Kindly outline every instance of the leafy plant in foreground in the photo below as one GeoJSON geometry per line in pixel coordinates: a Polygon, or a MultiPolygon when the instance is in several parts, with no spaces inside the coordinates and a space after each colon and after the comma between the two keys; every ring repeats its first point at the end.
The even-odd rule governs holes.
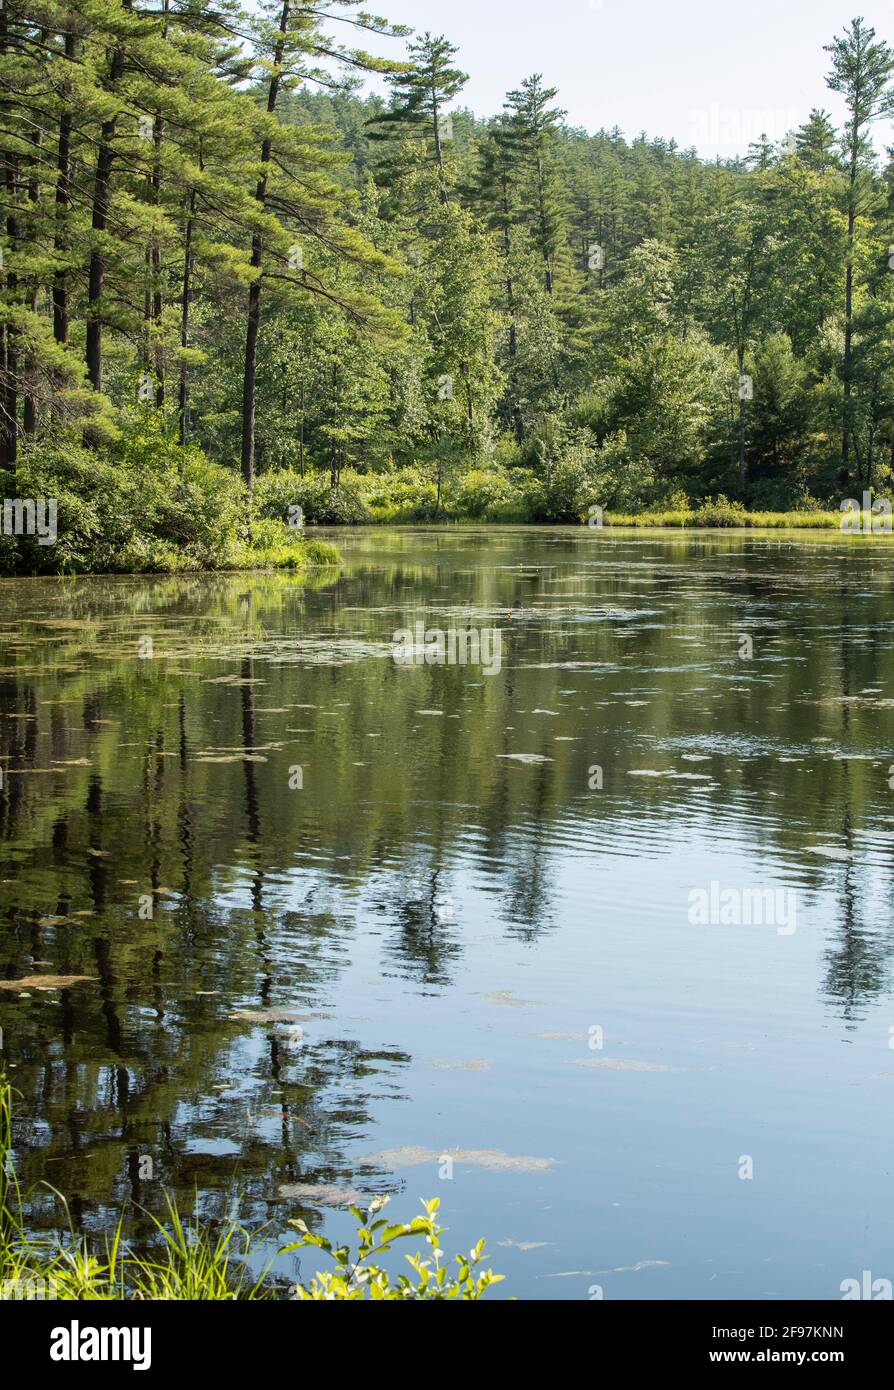
{"type": "Polygon", "coordinates": [[[436,1216],[441,1201],[437,1197],[423,1203],[425,1214],[408,1223],[389,1224],[385,1219],[372,1220],[390,1199],[375,1198],[366,1213],[356,1206],[348,1208],[358,1222],[358,1245],[355,1253],[347,1246],[335,1246],[326,1238],[311,1232],[301,1219],[288,1223],[300,1232],[302,1239],[278,1252],[283,1254],[306,1248],[320,1248],[332,1257],[336,1267],[333,1271],[317,1274],[308,1287],[296,1285],[295,1296],[300,1301],[359,1301],[456,1300],[479,1301],[492,1285],[502,1281],[503,1277],[480,1267],[484,1259],[485,1243],[483,1239],[466,1255],[456,1255],[457,1271],[453,1276],[442,1262],[444,1256],[440,1240],[446,1228],[437,1225],[436,1216]],[[428,1259],[417,1253],[406,1256],[416,1278],[401,1273],[394,1279],[374,1260],[391,1249],[393,1243],[413,1236],[424,1236],[432,1251],[428,1259]]]}
{"type": "MultiPolygon", "coordinates": [[[[23,1298],[49,1298],[62,1301],[252,1301],[277,1299],[283,1292],[268,1281],[268,1268],[255,1278],[247,1264],[253,1236],[234,1220],[217,1229],[184,1222],[173,1198],[166,1194],[167,1221],[149,1215],[160,1241],[156,1253],[137,1254],[124,1243],[122,1218],[102,1247],[95,1247],[75,1231],[67,1202],[54,1188],[50,1188],[65,1208],[68,1236],[33,1235],[27,1228],[23,1198],[12,1160],[12,1088],[0,1072],[0,1302],[23,1298]]],[[[357,1207],[349,1208],[359,1223],[357,1253],[310,1232],[302,1220],[288,1223],[301,1233],[301,1239],[279,1251],[281,1255],[305,1248],[321,1248],[335,1260],[336,1270],[315,1275],[308,1287],[297,1285],[292,1296],[301,1301],[476,1300],[504,1277],[480,1268],[484,1258],[484,1240],[467,1255],[456,1256],[457,1270],[452,1276],[444,1263],[440,1238],[445,1229],[436,1225],[438,1198],[424,1203],[426,1215],[406,1224],[389,1224],[383,1219],[372,1221],[389,1199],[377,1197],[365,1214],[357,1207]],[[432,1249],[429,1259],[417,1252],[407,1257],[416,1279],[401,1274],[394,1280],[375,1262],[395,1241],[422,1235],[432,1249]]]]}

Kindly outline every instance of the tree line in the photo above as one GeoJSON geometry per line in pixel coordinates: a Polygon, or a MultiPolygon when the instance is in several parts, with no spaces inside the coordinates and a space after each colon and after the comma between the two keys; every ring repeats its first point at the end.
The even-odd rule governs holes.
{"type": "Polygon", "coordinates": [[[151,436],[173,461],[196,451],[242,478],[246,490],[275,473],[322,478],[335,495],[346,471],[389,478],[412,468],[435,489],[437,510],[457,479],[529,476],[577,509],[584,497],[625,509],[722,494],[771,507],[808,506],[887,483],[894,471],[894,158],[877,156],[873,136],[893,110],[894,51],[858,18],[826,47],[827,82],[845,115],[840,130],[823,108],[777,143],[764,136],[737,160],[707,160],[669,140],[605,129],[593,134],[569,124],[558,93],[540,73],[520,79],[497,114],[479,118],[460,104],[468,78],[448,37],[411,34],[342,0],[273,0],[247,11],[234,0],[0,0],[0,465],[11,482],[29,457],[121,458],[121,439],[151,436]],[[365,91],[371,73],[383,79],[385,96],[365,91]]]}

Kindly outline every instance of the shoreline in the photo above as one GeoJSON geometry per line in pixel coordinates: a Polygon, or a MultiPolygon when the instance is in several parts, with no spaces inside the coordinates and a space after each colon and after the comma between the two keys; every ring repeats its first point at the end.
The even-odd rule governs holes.
{"type": "Polygon", "coordinates": [[[892,530],[844,530],[841,515],[836,513],[752,513],[737,524],[714,523],[681,518],[680,514],[645,513],[634,516],[606,514],[601,527],[569,522],[553,523],[463,518],[379,520],[341,526],[325,525],[309,527],[305,543],[317,558],[299,555],[297,547],[266,560],[259,555],[257,563],[235,563],[209,567],[184,565],[167,568],[26,570],[0,575],[0,582],[42,579],[104,579],[202,577],[248,574],[314,576],[342,569],[345,560],[331,537],[379,531],[452,531],[509,530],[566,532],[576,535],[587,531],[599,533],[650,532],[678,536],[750,536],[790,534],[824,536],[830,540],[838,537],[846,541],[881,541],[894,538],[892,530]]]}

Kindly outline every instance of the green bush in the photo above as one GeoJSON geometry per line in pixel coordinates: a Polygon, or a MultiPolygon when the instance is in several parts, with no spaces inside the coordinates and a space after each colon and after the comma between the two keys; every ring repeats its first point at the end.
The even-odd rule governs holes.
{"type": "Polygon", "coordinates": [[[606,438],[596,452],[595,474],[599,495],[597,502],[605,508],[627,513],[635,513],[660,504],[664,490],[654,467],[648,459],[633,456],[625,431],[619,430],[606,438]]]}
{"type": "Polygon", "coordinates": [[[518,500],[513,495],[513,487],[508,477],[501,473],[474,469],[465,475],[450,496],[451,507],[459,516],[477,520],[484,520],[499,515],[502,510],[518,500]]]}
{"type": "MultiPolygon", "coordinates": [[[[155,411],[127,411],[117,438],[101,449],[31,443],[21,449],[14,487],[19,498],[57,500],[57,538],[54,545],[39,545],[37,537],[0,535],[0,574],[80,572],[152,572],[193,571],[277,565],[299,568],[305,564],[338,561],[333,547],[324,562],[320,551],[315,558],[301,533],[283,525],[273,504],[251,528],[248,495],[239,473],[211,462],[196,446],[183,449],[167,434],[155,411]]],[[[364,508],[350,510],[346,496],[339,504],[348,511],[345,520],[368,519],[364,508]]]]}
{"type": "Polygon", "coordinates": [[[158,496],[156,478],[127,473],[101,456],[80,448],[28,448],[22,451],[17,469],[16,488],[18,496],[39,499],[56,498],[58,508],[56,545],[40,546],[36,539],[24,536],[16,538],[11,559],[13,568],[35,573],[93,570],[109,572],[124,566],[126,553],[142,537],[148,548],[155,535],[152,523],[158,496]]]}
{"type": "Polygon", "coordinates": [[[353,1251],[347,1246],[336,1247],[327,1239],[311,1232],[303,1221],[295,1220],[288,1223],[300,1232],[301,1239],[279,1251],[280,1255],[307,1248],[319,1248],[333,1260],[334,1270],[319,1273],[308,1286],[297,1285],[294,1296],[301,1301],[479,1301],[491,1286],[504,1278],[488,1269],[479,1270],[484,1258],[485,1243],[482,1239],[468,1255],[455,1256],[458,1271],[452,1276],[444,1263],[440,1238],[445,1230],[435,1222],[440,1200],[436,1198],[423,1203],[425,1214],[409,1223],[390,1224],[383,1219],[372,1220],[390,1199],[386,1197],[373,1200],[367,1212],[353,1206],[349,1209],[358,1223],[357,1251],[353,1251]],[[402,1273],[394,1279],[375,1261],[395,1243],[414,1236],[424,1237],[430,1249],[426,1259],[419,1252],[406,1257],[416,1279],[402,1273]]]}
{"type": "Polygon", "coordinates": [[[288,522],[297,514],[295,509],[300,508],[306,524],[332,526],[365,524],[373,519],[361,496],[344,480],[336,491],[332,487],[328,474],[309,474],[304,477],[292,470],[280,470],[262,474],[256,481],[254,497],[255,514],[259,517],[288,522]]]}
{"type": "Polygon", "coordinates": [[[704,502],[693,514],[692,523],[698,526],[717,528],[726,528],[742,527],[747,524],[747,510],[741,502],[731,501],[721,493],[717,498],[704,502]]]}
{"type": "Polygon", "coordinates": [[[357,486],[361,489],[375,519],[384,522],[425,522],[437,519],[444,514],[444,502],[439,512],[437,484],[417,467],[408,466],[389,473],[357,478],[357,486]]]}
{"type": "Polygon", "coordinates": [[[584,519],[590,506],[599,504],[598,491],[594,477],[592,452],[581,446],[573,446],[543,476],[536,478],[523,490],[531,521],[561,524],[577,524],[584,519]]]}

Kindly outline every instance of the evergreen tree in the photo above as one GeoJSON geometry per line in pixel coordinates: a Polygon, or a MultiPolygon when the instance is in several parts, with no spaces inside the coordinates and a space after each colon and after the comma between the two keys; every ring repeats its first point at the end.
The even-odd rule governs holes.
{"type": "Polygon", "coordinates": [[[544,87],[540,73],[524,80],[520,88],[509,92],[505,105],[509,113],[508,135],[532,183],[533,195],[531,211],[523,218],[543,259],[547,294],[553,294],[555,267],[565,232],[566,214],[556,153],[557,134],[566,113],[550,104],[557,95],[557,89],[544,87]]]}
{"type": "Polygon", "coordinates": [[[829,113],[823,109],[813,108],[808,119],[796,132],[795,139],[798,156],[805,165],[816,173],[822,174],[839,167],[838,136],[829,113]]]}
{"type": "Polygon", "coordinates": [[[894,51],[884,42],[875,42],[875,31],[859,17],[825,49],[831,54],[832,68],[826,82],[829,88],[843,97],[847,108],[847,123],[842,139],[842,148],[847,174],[847,253],[845,279],[844,348],[842,367],[843,399],[841,467],[842,484],[848,483],[853,425],[852,413],[854,309],[854,266],[859,220],[872,196],[871,170],[873,154],[868,136],[871,125],[894,110],[891,81],[894,70],[894,51]]]}
{"type": "MultiPolygon", "coordinates": [[[[409,46],[410,70],[391,74],[391,104],[388,110],[376,117],[369,138],[380,141],[408,140],[420,142],[438,169],[440,199],[446,203],[449,198],[449,183],[446,170],[445,145],[452,140],[452,120],[445,108],[461,91],[468,80],[467,75],[453,65],[458,50],[442,36],[433,36],[427,32],[409,46]]],[[[384,161],[383,174],[392,181],[401,164],[393,159],[384,161]]]]}
{"type": "MultiPolygon", "coordinates": [[[[275,0],[275,11],[268,2],[256,31],[256,52],[265,73],[262,91],[263,113],[255,195],[259,213],[251,244],[252,281],[249,289],[242,401],[242,474],[250,491],[254,483],[257,353],[263,279],[273,275],[307,291],[338,301],[347,312],[388,327],[375,301],[361,293],[340,294],[329,289],[311,269],[304,269],[304,245],[288,241],[289,229],[340,253],[359,264],[382,266],[384,258],[337,215],[345,203],[344,191],[327,173],[333,158],[310,128],[283,125],[276,116],[280,97],[292,87],[313,79],[319,58],[335,54],[344,62],[371,70],[387,70],[387,66],[355,50],[332,44],[322,32],[321,21],[351,0],[323,0],[323,4],[303,3],[299,0],[275,0]],[[276,257],[278,268],[263,271],[265,252],[276,257]]],[[[390,32],[385,22],[359,14],[348,22],[376,33],[390,32]]]]}

